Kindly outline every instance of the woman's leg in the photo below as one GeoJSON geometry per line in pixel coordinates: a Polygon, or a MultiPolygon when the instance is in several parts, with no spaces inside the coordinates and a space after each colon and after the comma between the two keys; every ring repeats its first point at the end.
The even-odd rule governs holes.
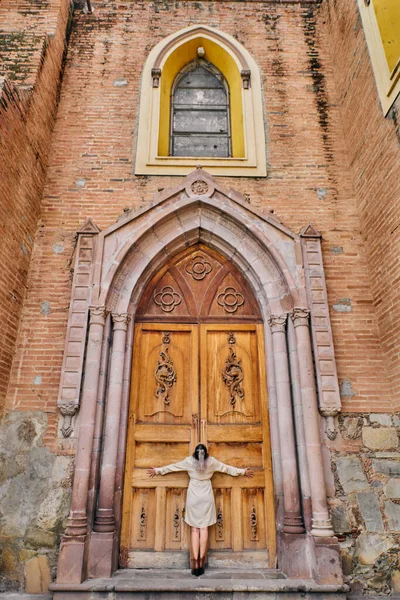
{"type": "Polygon", "coordinates": [[[205,558],[207,550],[208,542],[208,527],[203,527],[205,528],[200,528],[200,569],[204,570],[205,558]]]}
{"type": "Polygon", "coordinates": [[[191,538],[192,554],[194,559],[195,559],[199,558],[200,550],[200,532],[201,530],[199,528],[191,527],[191,538]]]}

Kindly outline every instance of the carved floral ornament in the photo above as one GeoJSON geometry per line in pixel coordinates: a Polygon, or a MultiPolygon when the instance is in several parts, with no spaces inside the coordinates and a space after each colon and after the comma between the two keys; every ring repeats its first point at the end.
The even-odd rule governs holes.
{"type": "Polygon", "coordinates": [[[218,305],[222,306],[227,313],[231,314],[235,313],[238,309],[240,307],[244,304],[245,300],[243,295],[239,292],[232,286],[227,286],[217,297],[217,301],[218,305]]]}
{"type": "Polygon", "coordinates": [[[192,278],[198,281],[203,280],[212,270],[212,266],[204,256],[196,254],[192,259],[186,266],[186,272],[192,276],[192,278]]]}
{"type": "Polygon", "coordinates": [[[161,307],[162,311],[168,313],[174,311],[175,307],[181,304],[182,300],[182,296],[171,286],[165,286],[158,292],[154,291],[154,300],[155,304],[161,307]]]}
{"type": "Polygon", "coordinates": [[[191,185],[191,190],[194,194],[201,195],[207,194],[209,190],[209,186],[207,182],[203,180],[195,180],[191,185]]]}
{"type": "Polygon", "coordinates": [[[162,340],[164,347],[160,352],[158,362],[154,374],[156,385],[155,395],[157,399],[161,399],[165,405],[169,406],[170,400],[169,393],[176,381],[176,374],[173,362],[169,354],[170,336],[170,332],[164,332],[162,340]]]}
{"type": "Polygon", "coordinates": [[[229,355],[225,362],[222,372],[222,378],[229,391],[230,399],[230,403],[232,407],[235,407],[237,400],[243,400],[245,395],[242,385],[244,378],[244,374],[240,359],[238,359],[234,350],[233,346],[236,342],[235,336],[233,332],[228,333],[229,355]]]}

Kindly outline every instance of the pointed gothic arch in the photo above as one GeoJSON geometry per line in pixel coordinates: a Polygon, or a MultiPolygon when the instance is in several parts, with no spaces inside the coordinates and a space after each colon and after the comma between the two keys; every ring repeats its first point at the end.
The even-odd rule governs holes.
{"type": "MultiPolygon", "coordinates": [[[[321,565],[324,560],[334,561],[336,576],[340,571],[336,545],[322,541],[333,535],[328,512],[322,459],[317,398],[312,362],[312,346],[309,328],[310,310],[317,336],[313,335],[315,364],[320,383],[319,410],[330,420],[340,410],[340,406],[318,232],[310,226],[304,229],[302,236],[293,233],[272,216],[253,209],[240,194],[222,189],[210,175],[198,169],[175,188],[163,191],[151,205],[133,214],[126,214],[114,225],[99,234],[93,226],[83,227],[77,254],[77,271],[74,276],[73,294],[80,302],[72,301],[60,389],[60,410],[69,405],[68,419],[75,419],[72,408],[81,406],[74,482],[70,517],[60,550],[58,582],[77,582],[86,577],[108,576],[115,569],[121,514],[122,473],[124,465],[134,318],[139,300],[147,283],[166,262],[185,248],[200,243],[218,252],[233,264],[246,280],[257,298],[265,327],[266,365],[270,406],[271,440],[278,540],[278,565],[286,573],[312,578],[317,567],[306,559],[295,562],[295,556],[314,553],[321,565]],[[76,324],[82,321],[85,306],[86,314],[90,313],[85,361],[81,349],[85,344],[86,328],[78,335],[76,324]],[[104,428],[104,440],[92,457],[95,445],[100,443],[95,434],[104,428]],[[77,384],[85,366],[82,393],[77,384]],[[102,449],[103,463],[99,476],[98,457],[102,449]],[[86,563],[85,546],[89,538],[90,552],[86,563]],[[80,262],[81,247],[88,262],[80,262]],[[104,377],[109,368],[109,381],[104,377]]],[[[322,567],[318,575],[320,581],[331,581],[322,567]]]]}

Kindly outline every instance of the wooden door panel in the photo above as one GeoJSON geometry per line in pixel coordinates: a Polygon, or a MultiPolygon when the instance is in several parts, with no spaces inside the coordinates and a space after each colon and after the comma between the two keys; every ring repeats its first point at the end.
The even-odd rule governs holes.
{"type": "Polygon", "coordinates": [[[243,442],[218,443],[211,442],[209,436],[209,441],[208,448],[209,454],[230,465],[240,468],[245,464],[251,465],[254,468],[263,470],[263,451],[261,443],[252,443],[246,442],[246,446],[243,450],[243,442]]]}
{"type": "Polygon", "coordinates": [[[217,517],[217,523],[210,528],[209,537],[210,550],[215,550],[230,549],[232,546],[232,522],[231,489],[229,488],[224,489],[220,488],[214,491],[217,517]]]}
{"type": "MultiPolygon", "coordinates": [[[[165,443],[165,437],[163,442],[145,442],[136,443],[135,460],[135,464],[136,468],[147,469],[151,467],[158,467],[182,460],[187,457],[188,451],[188,443],[165,443]]],[[[189,442],[190,438],[186,441],[189,442]]]]}
{"type": "Polygon", "coordinates": [[[166,535],[165,548],[172,550],[179,550],[185,547],[187,542],[186,527],[184,523],[184,515],[186,495],[186,489],[172,488],[168,488],[166,494],[166,535]]]}
{"type": "Polygon", "coordinates": [[[249,488],[242,490],[242,517],[244,533],[243,537],[244,543],[244,549],[249,550],[261,549],[265,548],[266,544],[265,512],[264,509],[264,488],[249,488]]]}
{"type": "Polygon", "coordinates": [[[172,427],[169,425],[165,426],[161,425],[156,425],[136,424],[135,427],[134,438],[136,442],[153,442],[156,440],[164,441],[165,443],[182,442],[188,443],[191,441],[192,431],[191,426],[185,425],[175,425],[172,427]]]}
{"type": "Polygon", "coordinates": [[[221,443],[233,443],[239,440],[245,440],[249,443],[256,442],[263,442],[263,428],[259,425],[242,425],[238,424],[234,425],[224,424],[223,428],[218,425],[208,425],[207,430],[207,438],[210,442],[221,443]]]}
{"type": "Polygon", "coordinates": [[[191,423],[192,413],[192,405],[187,399],[198,395],[197,384],[197,337],[193,327],[180,327],[168,328],[159,326],[141,324],[138,332],[139,342],[136,346],[135,366],[136,372],[140,375],[135,382],[135,393],[137,400],[137,423],[153,423],[174,424],[191,423]]]}
{"type": "Polygon", "coordinates": [[[206,397],[204,409],[209,424],[220,424],[261,423],[261,418],[259,396],[260,381],[259,377],[257,343],[257,334],[255,326],[243,326],[239,329],[234,327],[202,325],[201,342],[202,354],[201,358],[202,380],[202,392],[206,397]]]}
{"type": "Polygon", "coordinates": [[[132,490],[133,498],[133,509],[131,515],[130,542],[129,547],[132,548],[150,549],[154,547],[155,535],[155,530],[156,500],[155,489],[139,489],[135,488],[132,490]]]}

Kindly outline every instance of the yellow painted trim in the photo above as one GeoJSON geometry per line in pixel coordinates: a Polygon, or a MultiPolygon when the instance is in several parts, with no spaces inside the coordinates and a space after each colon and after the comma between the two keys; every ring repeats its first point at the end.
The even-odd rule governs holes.
{"type": "Polygon", "coordinates": [[[170,122],[170,109],[171,89],[176,77],[183,67],[197,57],[197,48],[201,46],[205,49],[204,59],[213,64],[224,76],[228,84],[230,93],[230,109],[232,144],[232,157],[245,157],[242,99],[241,95],[242,87],[242,81],[239,68],[229,53],[223,48],[212,40],[199,36],[185,42],[173,51],[162,68],[161,87],[161,99],[158,156],[168,156],[169,150],[170,122]]]}
{"type": "Polygon", "coordinates": [[[266,153],[260,72],[253,58],[234,38],[212,28],[196,25],[177,32],[161,41],[150,53],[143,70],[141,89],[138,136],[135,169],[136,174],[174,175],[187,174],[199,164],[215,175],[248,176],[266,176],[266,153]],[[232,138],[232,158],[168,157],[170,126],[170,90],[176,76],[185,65],[196,57],[196,51],[201,44],[206,50],[205,58],[217,67],[226,78],[230,89],[232,138]],[[251,72],[251,84],[249,89],[243,89],[241,74],[242,67],[238,55],[243,57],[251,72]],[[158,65],[161,70],[160,87],[153,87],[151,71],[157,59],[162,56],[158,65]]]}
{"type": "Polygon", "coordinates": [[[400,7],[399,0],[371,0],[368,7],[363,0],[358,0],[358,4],[372,65],[383,111],[386,115],[400,91],[400,7]],[[397,44],[389,44],[390,36],[397,27],[397,44]]]}

